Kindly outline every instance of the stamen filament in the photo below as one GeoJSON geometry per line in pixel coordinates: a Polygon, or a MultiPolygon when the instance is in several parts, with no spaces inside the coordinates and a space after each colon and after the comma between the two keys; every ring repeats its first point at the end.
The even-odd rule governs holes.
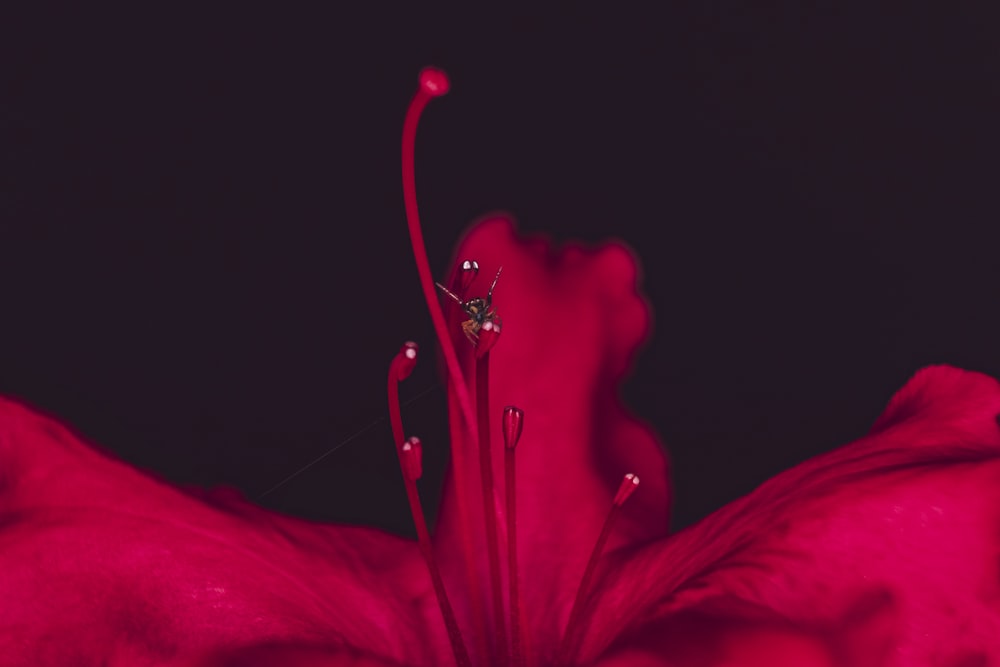
{"type": "Polygon", "coordinates": [[[575,657],[579,643],[576,639],[583,629],[582,616],[584,604],[588,596],[597,565],[619,514],[620,508],[637,487],[640,479],[632,473],[625,475],[614,498],[600,534],[588,560],[565,630],[555,665],[568,666],[575,657]]]}
{"type": "Polygon", "coordinates": [[[427,566],[458,667],[472,667],[472,663],[464,643],[454,612],[447,595],[441,573],[434,557],[431,541],[416,484],[420,471],[419,461],[407,461],[408,458],[419,455],[412,442],[406,442],[400,449],[400,462],[403,469],[407,496],[417,533],[419,546],[427,566]]]}
{"type": "Polygon", "coordinates": [[[403,443],[403,430],[400,404],[398,394],[398,384],[409,376],[415,366],[418,350],[417,344],[413,342],[406,342],[391,362],[388,380],[387,392],[390,417],[390,423],[396,448],[398,449],[403,443]]]}
{"type": "Polygon", "coordinates": [[[438,566],[435,557],[416,483],[422,473],[421,459],[422,455],[419,440],[412,438],[403,443],[403,430],[398,393],[398,383],[410,375],[415,364],[417,347],[415,343],[406,343],[390,364],[387,389],[392,431],[412,517],[417,531],[419,548],[426,564],[458,667],[472,667],[472,663],[465,645],[438,566]]]}
{"type": "MultiPolygon", "coordinates": [[[[477,570],[465,568],[466,581],[472,614],[473,632],[477,651],[484,664],[488,664],[489,650],[487,636],[485,608],[484,593],[480,586],[481,582],[477,570]]],[[[462,427],[462,422],[456,396],[452,392],[448,392],[448,414],[449,428],[452,435],[452,455],[454,459],[456,450],[465,451],[466,444],[462,435],[465,431],[462,427]]],[[[464,518],[469,518],[460,516],[460,521],[464,518]]]]}
{"type": "Polygon", "coordinates": [[[524,667],[526,663],[521,633],[521,617],[516,532],[516,468],[515,451],[523,426],[523,411],[513,406],[508,406],[504,408],[505,472],[505,487],[507,522],[510,618],[511,630],[511,650],[513,667],[524,667]]]}
{"type": "Polygon", "coordinates": [[[476,394],[480,468],[482,493],[493,608],[495,641],[495,650],[501,665],[506,666],[509,660],[507,649],[502,592],[502,582],[500,568],[500,552],[497,533],[497,507],[494,502],[494,478],[493,474],[490,429],[489,392],[489,365],[490,353],[480,355],[476,354],[476,394]]]}
{"type": "MultiPolygon", "coordinates": [[[[448,393],[455,396],[462,418],[462,431],[467,432],[469,443],[475,443],[477,438],[474,426],[476,422],[469,391],[463,376],[455,348],[450,336],[438,298],[428,259],[419,218],[415,180],[415,138],[420,116],[431,98],[445,94],[450,86],[443,71],[429,68],[421,72],[420,84],[406,112],[402,137],[402,177],[405,209],[414,257],[424,295],[436,334],[443,353],[453,390],[448,393]]],[[[481,595],[476,590],[477,583],[475,550],[472,542],[473,526],[470,512],[466,503],[468,484],[465,475],[464,447],[454,443],[451,463],[453,482],[456,488],[455,501],[461,535],[462,555],[470,588],[470,598],[473,614],[478,620],[485,617],[481,595]]],[[[485,650],[486,638],[481,635],[476,637],[478,645],[485,650]]]]}

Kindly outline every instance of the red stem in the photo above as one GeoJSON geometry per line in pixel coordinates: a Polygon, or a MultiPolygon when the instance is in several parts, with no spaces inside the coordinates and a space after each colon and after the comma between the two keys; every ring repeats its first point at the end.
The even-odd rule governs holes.
{"type": "Polygon", "coordinates": [[[555,664],[561,666],[569,665],[571,660],[575,657],[577,646],[576,638],[582,628],[580,628],[583,609],[597,565],[617,517],[619,508],[618,504],[613,504],[605,520],[602,530],[592,551],[585,570],[572,607],[557,659],[555,664]]]}
{"type": "Polygon", "coordinates": [[[419,548],[427,566],[453,651],[458,667],[471,667],[472,663],[466,648],[438,566],[434,557],[431,541],[416,484],[406,469],[401,448],[403,443],[403,428],[398,393],[398,385],[400,377],[400,367],[405,363],[402,352],[397,354],[390,366],[387,390],[390,413],[390,419],[396,450],[404,480],[408,501],[418,537],[419,548]]]}
{"type": "MultiPolygon", "coordinates": [[[[479,654],[484,662],[488,660],[489,652],[487,637],[485,608],[478,570],[466,568],[466,584],[472,609],[474,638],[479,654]]],[[[453,392],[448,392],[448,406],[449,428],[454,435],[462,432],[457,406],[457,399],[453,392]]],[[[457,452],[464,451],[465,444],[459,436],[453,436],[452,448],[453,464],[457,452]]],[[[463,497],[462,504],[458,506],[460,522],[467,520],[469,508],[463,497]],[[463,510],[466,514],[462,515],[463,510]]],[[[470,551],[465,551],[468,557],[473,558],[470,551]]]]}
{"type": "Polygon", "coordinates": [[[497,531],[497,508],[493,501],[495,496],[490,433],[489,369],[490,353],[486,352],[476,359],[476,395],[479,444],[479,456],[483,505],[493,607],[495,642],[495,651],[501,665],[506,666],[509,660],[507,647],[504,617],[502,584],[500,568],[500,554],[497,531]]]}
{"type": "Polygon", "coordinates": [[[505,487],[507,519],[509,586],[510,620],[511,624],[511,643],[512,663],[514,667],[525,667],[525,659],[521,635],[519,585],[516,532],[516,513],[515,448],[505,448],[505,487]]]}
{"type": "Polygon", "coordinates": [[[578,652],[579,646],[577,639],[583,629],[582,614],[585,601],[589,593],[596,568],[621,507],[639,486],[640,480],[635,474],[627,473],[623,478],[613,498],[611,506],[603,527],[586,566],[567,624],[555,665],[563,666],[568,665],[578,652]]]}
{"type": "Polygon", "coordinates": [[[471,667],[472,663],[464,643],[453,609],[447,596],[442,577],[433,554],[433,548],[415,481],[410,479],[406,478],[405,485],[412,516],[417,530],[420,549],[427,565],[453,650],[458,667],[471,667]]]}
{"type": "Polygon", "coordinates": [[[454,384],[467,428],[472,433],[475,420],[468,389],[463,378],[457,354],[447,328],[432,276],[420,223],[415,184],[415,143],[416,131],[420,116],[429,101],[434,95],[421,86],[413,98],[405,116],[402,143],[402,171],[404,202],[413,251],[421,284],[438,340],[444,355],[450,379],[454,384]]]}
{"type": "MultiPolygon", "coordinates": [[[[415,138],[420,117],[429,100],[444,91],[427,88],[425,84],[425,72],[421,76],[421,83],[406,113],[402,137],[402,175],[405,210],[416,265],[425,299],[446,364],[454,392],[462,417],[462,425],[470,443],[476,443],[475,418],[468,388],[462,375],[460,364],[441,309],[428,260],[419,217],[415,180],[415,138]]],[[[465,478],[464,448],[456,443],[452,448],[451,469],[456,490],[455,499],[461,537],[462,553],[468,579],[474,586],[477,580],[475,551],[471,537],[473,528],[469,509],[466,503],[467,482],[465,478]]],[[[470,591],[473,615],[480,619],[485,616],[481,596],[470,591]]],[[[485,637],[478,637],[479,646],[485,646],[485,637]]],[[[432,75],[445,78],[442,72],[431,72],[432,75]]]]}

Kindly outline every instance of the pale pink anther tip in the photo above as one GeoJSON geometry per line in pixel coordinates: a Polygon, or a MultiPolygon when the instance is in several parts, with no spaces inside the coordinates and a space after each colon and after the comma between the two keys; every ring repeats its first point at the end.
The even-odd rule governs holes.
{"type": "Polygon", "coordinates": [[[502,327],[500,320],[494,318],[483,323],[478,335],[478,341],[475,348],[475,354],[477,359],[481,359],[495,346],[499,339],[502,327]]]}
{"type": "Polygon", "coordinates": [[[640,481],[638,476],[629,472],[624,477],[617,492],[613,501],[614,505],[621,506],[634,492],[638,486],[640,481]]]}
{"type": "Polygon", "coordinates": [[[419,438],[414,436],[407,439],[400,447],[402,456],[402,460],[404,473],[408,479],[415,481],[420,479],[422,475],[422,446],[419,438]]]}
{"type": "Polygon", "coordinates": [[[402,346],[399,351],[396,364],[397,372],[397,381],[404,381],[414,370],[417,358],[418,346],[415,342],[409,341],[402,346]]]}
{"type": "Polygon", "coordinates": [[[449,91],[450,85],[448,78],[444,71],[431,67],[427,67],[422,70],[420,74],[420,85],[423,90],[433,96],[440,96],[444,95],[449,91]]]}
{"type": "Polygon", "coordinates": [[[520,439],[523,428],[524,411],[514,406],[505,406],[503,413],[503,432],[505,443],[505,447],[509,449],[514,449],[520,439]]]}
{"type": "Polygon", "coordinates": [[[479,267],[477,261],[465,259],[461,266],[461,271],[459,275],[459,283],[461,292],[467,290],[478,275],[479,267]]]}

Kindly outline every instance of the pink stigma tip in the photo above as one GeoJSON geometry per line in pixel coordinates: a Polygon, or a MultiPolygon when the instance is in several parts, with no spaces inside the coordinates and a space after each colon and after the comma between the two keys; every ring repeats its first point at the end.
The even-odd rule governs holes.
{"type": "Polygon", "coordinates": [[[478,275],[479,267],[477,262],[473,260],[465,260],[461,266],[460,276],[459,280],[460,294],[462,294],[467,290],[478,275]]]}
{"type": "Polygon", "coordinates": [[[402,381],[406,379],[412,372],[415,366],[417,358],[418,346],[415,342],[409,341],[400,348],[397,380],[402,381]]]}
{"type": "Polygon", "coordinates": [[[409,480],[414,481],[419,480],[422,475],[422,446],[420,440],[416,437],[410,437],[401,445],[401,451],[405,474],[409,480]]]}
{"type": "Polygon", "coordinates": [[[640,481],[637,475],[630,473],[625,475],[613,501],[614,506],[621,506],[634,492],[638,486],[640,481]]]}
{"type": "Polygon", "coordinates": [[[475,352],[476,358],[480,359],[488,353],[495,345],[499,339],[501,331],[501,323],[499,319],[485,321],[478,334],[478,341],[476,345],[475,352]]]}
{"type": "Polygon", "coordinates": [[[440,96],[444,95],[449,91],[450,85],[447,75],[442,70],[435,68],[429,67],[422,70],[420,74],[420,87],[432,96],[440,96]]]}
{"type": "Polygon", "coordinates": [[[514,406],[505,406],[503,413],[503,434],[506,448],[511,450],[515,448],[521,436],[523,425],[524,411],[514,406]]]}

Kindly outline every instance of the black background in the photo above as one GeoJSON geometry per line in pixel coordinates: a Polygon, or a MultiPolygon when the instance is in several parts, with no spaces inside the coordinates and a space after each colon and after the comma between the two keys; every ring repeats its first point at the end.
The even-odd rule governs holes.
{"type": "MultiPolygon", "coordinates": [[[[285,512],[411,532],[385,414],[386,367],[402,340],[433,341],[406,235],[398,162],[402,118],[422,65],[437,64],[452,76],[452,94],[431,104],[418,139],[418,187],[433,268],[443,276],[460,231],[485,211],[507,209],[525,230],[593,241],[618,236],[636,249],[643,263],[644,287],[655,309],[655,332],[624,392],[631,406],[662,434],[674,463],[675,527],[689,524],[791,465],[863,434],[894,391],[922,365],[945,362],[1000,376],[997,248],[1000,48],[987,10],[908,5],[699,2],[670,5],[642,13],[495,9],[475,17],[382,7],[368,16],[336,9],[211,12],[87,11],[32,20],[4,48],[0,210],[0,390],[54,413],[120,456],[178,483],[236,485],[253,498],[332,447],[330,455],[263,500],[285,512]]],[[[426,360],[403,388],[407,429],[424,437],[430,470],[421,488],[433,509],[446,449],[443,392],[426,360]]]]}

